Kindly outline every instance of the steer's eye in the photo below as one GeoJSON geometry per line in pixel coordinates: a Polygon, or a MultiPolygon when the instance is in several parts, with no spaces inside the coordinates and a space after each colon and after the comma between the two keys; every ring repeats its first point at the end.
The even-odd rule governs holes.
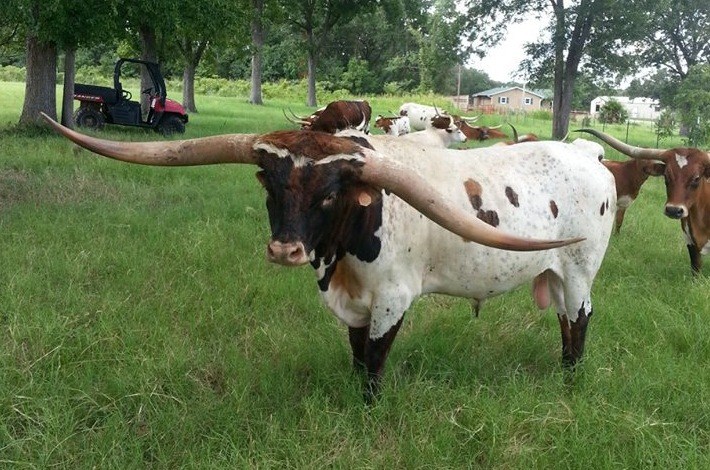
{"type": "Polygon", "coordinates": [[[447,127],[446,132],[448,133],[452,133],[453,131],[452,129],[448,129],[447,127]]]}
{"type": "Polygon", "coordinates": [[[691,180],[690,185],[690,186],[693,190],[694,189],[698,188],[701,180],[701,176],[697,175],[691,180]]]}
{"type": "Polygon", "coordinates": [[[323,208],[331,207],[334,203],[336,199],[336,192],[332,192],[326,196],[322,201],[321,204],[323,208]]]}

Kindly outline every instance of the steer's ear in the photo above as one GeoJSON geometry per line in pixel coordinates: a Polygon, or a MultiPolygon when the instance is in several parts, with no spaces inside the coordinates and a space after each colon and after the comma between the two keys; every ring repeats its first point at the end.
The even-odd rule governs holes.
{"type": "Polygon", "coordinates": [[[655,162],[652,164],[647,166],[644,170],[649,176],[660,176],[664,174],[665,172],[665,163],[659,162],[655,162]]]}

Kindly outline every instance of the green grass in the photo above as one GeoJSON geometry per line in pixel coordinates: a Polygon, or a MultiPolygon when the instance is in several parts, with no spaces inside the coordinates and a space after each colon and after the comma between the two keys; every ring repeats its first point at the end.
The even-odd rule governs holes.
{"type": "MultiPolygon", "coordinates": [[[[351,372],[347,332],[320,303],[311,269],[286,269],[266,263],[264,254],[269,232],[262,191],[248,166],[231,166],[163,169],[128,165],[99,158],[51,134],[30,136],[4,131],[0,139],[0,468],[428,468],[710,468],[710,268],[693,280],[679,224],[662,216],[663,180],[650,180],[628,213],[621,235],[613,237],[593,292],[595,312],[588,331],[586,358],[572,386],[565,386],[560,368],[559,328],[554,313],[536,311],[527,287],[486,302],[479,318],[472,318],[466,300],[437,296],[421,298],[408,313],[388,361],[381,399],[369,409],[361,401],[361,379],[351,372]]],[[[309,110],[296,100],[251,107],[245,99],[198,96],[199,114],[190,115],[188,137],[232,132],[257,132],[288,127],[280,109],[309,110]]],[[[0,84],[0,123],[15,123],[20,114],[23,84],[0,84]]],[[[101,135],[121,139],[154,139],[160,136],[134,129],[109,128],[101,135]]],[[[519,118],[517,130],[549,136],[550,122],[519,118]]],[[[375,113],[398,107],[397,98],[372,98],[375,113]]],[[[635,126],[632,143],[654,145],[653,134],[635,126]]],[[[606,129],[624,138],[624,130],[606,129]]]]}

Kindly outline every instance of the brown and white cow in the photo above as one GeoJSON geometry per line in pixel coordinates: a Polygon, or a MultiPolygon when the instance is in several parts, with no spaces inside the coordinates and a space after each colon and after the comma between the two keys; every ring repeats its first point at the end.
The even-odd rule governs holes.
{"type": "Polygon", "coordinates": [[[411,133],[411,130],[408,116],[393,116],[385,117],[381,115],[377,115],[375,122],[375,127],[380,129],[387,135],[396,136],[400,136],[411,133]]]}
{"type": "Polygon", "coordinates": [[[354,365],[367,371],[366,398],[373,398],[378,389],[385,360],[410,305],[422,294],[437,293],[480,299],[498,295],[534,279],[534,298],[540,309],[555,303],[562,335],[564,365],[572,368],[583,352],[587,324],[592,313],[591,286],[605,253],[614,218],[608,208],[615,204],[612,176],[597,160],[579,157],[580,148],[557,142],[532,143],[521,146],[467,150],[477,158],[461,158],[461,151],[420,147],[399,138],[384,136],[361,136],[350,139],[317,132],[281,131],[262,135],[236,134],[167,142],[114,142],[89,137],[63,127],[44,116],[57,131],[88,150],[119,160],[148,165],[196,165],[226,163],[247,163],[260,167],[257,177],[267,192],[266,203],[272,235],[267,247],[268,260],[287,266],[312,265],[323,300],[333,313],[348,326],[354,365]]]}
{"type": "Polygon", "coordinates": [[[662,163],[645,160],[638,160],[634,159],[621,162],[603,159],[602,162],[613,175],[615,180],[617,197],[617,208],[615,224],[615,233],[619,233],[624,220],[625,212],[638,196],[641,187],[649,176],[656,176],[663,173],[662,163]]]}
{"type": "Polygon", "coordinates": [[[355,129],[368,134],[372,110],[369,104],[366,100],[339,100],[331,102],[323,108],[319,109],[310,116],[306,118],[300,118],[296,116],[297,120],[292,120],[287,117],[290,121],[301,125],[301,129],[314,131],[325,132],[331,134],[347,129],[355,129]]]}
{"type": "Polygon", "coordinates": [[[509,137],[499,129],[502,125],[494,126],[496,127],[478,126],[471,126],[467,120],[459,116],[454,116],[455,122],[456,124],[466,136],[468,140],[483,141],[489,139],[505,138],[509,137]]]}
{"type": "Polygon", "coordinates": [[[631,146],[611,136],[593,129],[581,129],[579,131],[594,135],[618,151],[635,159],[651,160],[661,162],[651,168],[651,175],[664,175],[667,195],[664,212],[670,218],[680,220],[690,258],[691,270],[695,276],[700,272],[702,265],[702,256],[710,251],[710,156],[707,152],[694,148],[650,149],[631,146]]]}

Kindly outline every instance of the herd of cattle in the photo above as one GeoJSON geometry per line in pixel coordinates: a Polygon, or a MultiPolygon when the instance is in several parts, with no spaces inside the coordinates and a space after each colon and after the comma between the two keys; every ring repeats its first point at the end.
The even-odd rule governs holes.
{"type": "Polygon", "coordinates": [[[66,128],[44,116],[57,131],[80,146],[107,157],[145,165],[170,166],[240,163],[259,166],[257,178],[265,190],[271,237],[265,252],[269,261],[286,266],[312,265],[324,303],[348,328],[354,366],[366,373],[365,398],[372,399],[378,391],[385,361],[409,305],[422,294],[441,293],[470,299],[477,310],[483,300],[530,282],[535,303],[541,310],[555,304],[561,330],[563,363],[571,370],[583,354],[587,324],[593,312],[590,291],[615,225],[619,231],[624,212],[648,176],[664,174],[668,192],[665,215],[682,221],[694,274],[701,269],[701,255],[710,250],[710,156],[695,148],[654,150],[632,147],[596,130],[582,129],[633,159],[625,163],[605,161],[601,144],[580,138],[573,142],[541,141],[533,135],[517,136],[501,145],[472,149],[448,149],[454,142],[508,138],[497,128],[475,126],[475,118],[453,115],[428,106],[406,103],[397,115],[376,117],[375,126],[385,134],[370,134],[371,109],[367,101],[336,101],[308,116],[285,116],[302,129],[258,134],[234,134],[165,142],[116,142],[91,137],[66,128]]]}

